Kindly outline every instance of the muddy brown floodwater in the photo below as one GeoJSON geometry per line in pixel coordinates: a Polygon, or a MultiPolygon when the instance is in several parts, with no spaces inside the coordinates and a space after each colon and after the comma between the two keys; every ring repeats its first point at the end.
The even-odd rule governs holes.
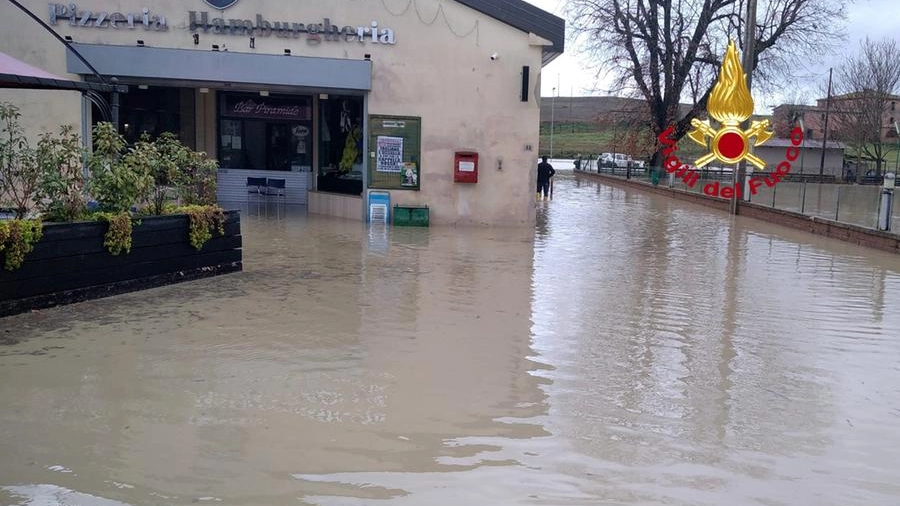
{"type": "Polygon", "coordinates": [[[766,505],[897,505],[900,493],[900,257],[603,184],[561,173],[555,183],[555,201],[539,204],[535,229],[379,228],[314,215],[278,220],[244,216],[245,272],[1,319],[0,334],[21,342],[0,347],[0,504],[49,506],[228,505],[766,505]]]}

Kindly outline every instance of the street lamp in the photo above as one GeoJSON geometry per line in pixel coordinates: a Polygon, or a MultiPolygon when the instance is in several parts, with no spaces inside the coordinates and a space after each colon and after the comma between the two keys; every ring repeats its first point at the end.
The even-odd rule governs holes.
{"type": "Polygon", "coordinates": [[[556,89],[554,86],[552,95],[551,106],[551,121],[550,144],[550,159],[554,158],[553,157],[553,140],[554,132],[555,110],[555,99],[556,89]]]}

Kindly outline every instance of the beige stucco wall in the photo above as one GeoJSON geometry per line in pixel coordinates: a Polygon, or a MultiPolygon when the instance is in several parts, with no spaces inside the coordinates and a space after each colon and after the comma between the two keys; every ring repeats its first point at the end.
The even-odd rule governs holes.
{"type": "MultiPolygon", "coordinates": [[[[62,35],[71,35],[76,42],[131,45],[141,38],[147,46],[207,50],[216,43],[232,51],[279,54],[289,47],[294,55],[358,59],[369,53],[373,62],[373,88],[369,96],[368,113],[422,117],[421,191],[392,191],[393,203],[430,205],[432,223],[517,225],[534,222],[533,200],[538,141],[539,109],[535,93],[539,88],[541,46],[529,44],[528,34],[450,0],[336,0],[332,2],[301,3],[242,0],[224,12],[224,18],[255,19],[259,13],[268,21],[320,23],[327,17],[336,25],[366,26],[373,21],[395,32],[395,45],[350,41],[310,43],[305,33],[300,38],[256,37],[256,49],[250,49],[248,36],[200,33],[200,44],[195,46],[188,25],[188,10],[207,11],[212,18],[218,12],[200,0],[148,0],[143,2],[126,0],[96,0],[76,3],[79,10],[138,13],[146,6],[152,15],[166,15],[168,31],[82,27],[61,22],[54,27],[62,35]],[[480,154],[479,182],[475,184],[453,184],[453,151],[470,149],[480,154]],[[520,102],[521,66],[530,65],[529,102],[520,102]]],[[[62,45],[9,3],[0,2],[0,50],[56,74],[68,77],[62,45]]],[[[0,100],[10,99],[25,106],[30,129],[54,128],[61,122],[80,123],[81,103],[76,93],[18,92],[0,93],[0,100]]],[[[45,0],[24,0],[24,4],[46,21],[50,11],[45,0]]],[[[209,123],[198,120],[198,129],[209,123]]]]}
{"type": "MultiPolygon", "coordinates": [[[[29,64],[61,76],[65,76],[65,53],[61,44],[23,12],[8,2],[0,2],[0,51],[24,61],[29,64]]],[[[21,123],[34,139],[39,133],[48,130],[57,130],[61,124],[69,124],[81,131],[81,96],[79,92],[26,90],[18,89],[0,89],[0,102],[9,102],[19,107],[22,114],[21,123]]],[[[46,21],[48,9],[47,2],[24,2],[28,7],[46,21]]]]}

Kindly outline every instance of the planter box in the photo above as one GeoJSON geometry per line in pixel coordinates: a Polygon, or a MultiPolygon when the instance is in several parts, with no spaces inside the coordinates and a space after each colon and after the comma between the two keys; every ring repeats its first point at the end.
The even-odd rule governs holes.
{"type": "Polygon", "coordinates": [[[45,224],[42,238],[25,258],[22,266],[13,272],[0,268],[0,317],[42,308],[66,304],[242,270],[242,243],[239,211],[227,211],[223,237],[216,234],[198,251],[189,242],[189,218],[185,215],[178,215],[144,218],[133,229],[132,251],[128,254],[110,255],[103,243],[108,224],[96,222],[45,224]]]}

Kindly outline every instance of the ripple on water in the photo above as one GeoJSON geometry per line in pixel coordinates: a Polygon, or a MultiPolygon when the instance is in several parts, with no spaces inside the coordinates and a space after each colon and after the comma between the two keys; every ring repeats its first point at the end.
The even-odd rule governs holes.
{"type": "Polygon", "coordinates": [[[13,355],[0,355],[0,456],[0,503],[101,505],[206,503],[360,505],[375,503],[449,505],[739,504],[896,505],[900,480],[900,409],[900,348],[900,258],[653,195],[577,179],[561,170],[553,202],[539,203],[535,230],[440,227],[398,230],[312,215],[278,221],[247,217],[244,223],[245,272],[8,319],[23,336],[13,355]],[[65,347],[46,354],[17,353],[45,348],[65,336],[65,347]]]}
{"type": "Polygon", "coordinates": [[[51,484],[4,486],[0,488],[9,493],[15,500],[22,501],[14,504],[24,506],[67,506],[71,505],[86,506],[130,506],[129,504],[79,492],[51,484]]]}

